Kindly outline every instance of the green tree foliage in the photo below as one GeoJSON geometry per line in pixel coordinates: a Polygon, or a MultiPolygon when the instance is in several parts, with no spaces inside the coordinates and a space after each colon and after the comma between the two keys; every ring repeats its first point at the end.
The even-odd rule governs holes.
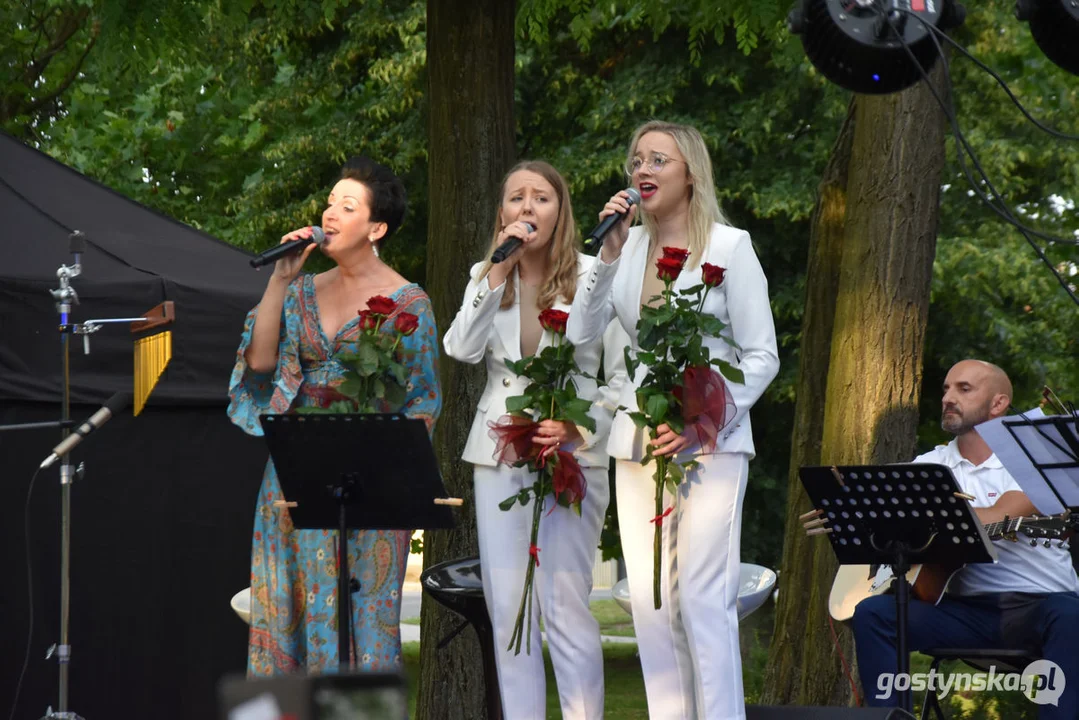
{"type": "MultiPolygon", "coordinates": [[[[425,110],[425,5],[415,0],[350,1],[246,0],[235,3],[93,0],[37,4],[89,14],[42,76],[45,87],[57,88],[100,26],[100,35],[72,84],[50,104],[2,117],[3,127],[128,196],[240,246],[261,250],[295,227],[318,222],[325,194],[344,158],[361,151],[388,163],[404,177],[410,198],[410,212],[387,254],[404,274],[424,284],[428,171],[425,110]]],[[[516,111],[519,156],[550,159],[570,180],[578,224],[587,231],[607,196],[627,182],[621,168],[629,136],[638,123],[656,117],[692,123],[702,130],[712,151],[720,201],[734,224],[750,230],[770,281],[782,360],[780,375],[753,412],[758,450],[746,503],[744,559],[778,564],[805,277],[808,224],[816,186],[845,113],[848,94],[820,78],[782,24],[789,0],[589,3],[582,0],[521,0],[517,16],[516,111]]],[[[939,441],[939,386],[949,365],[964,355],[996,361],[1015,378],[1021,407],[1033,403],[1043,382],[1079,399],[1079,314],[1021,237],[971,196],[949,145],[922,398],[922,447],[939,441]]],[[[1079,224],[1073,201],[1079,193],[1079,145],[1051,138],[1025,121],[983,72],[951,53],[959,121],[993,182],[1032,224],[1069,238],[1079,224]]],[[[993,0],[973,6],[955,38],[1004,76],[1031,111],[1050,125],[1075,133],[1079,102],[1075,80],[1047,61],[1012,15],[1009,0],[993,0]]],[[[0,51],[6,60],[34,45],[25,29],[0,51]]],[[[1049,254],[1067,272],[1077,256],[1074,246],[1055,246],[1049,254]]],[[[0,14],[19,24],[17,5],[0,14]]]]}

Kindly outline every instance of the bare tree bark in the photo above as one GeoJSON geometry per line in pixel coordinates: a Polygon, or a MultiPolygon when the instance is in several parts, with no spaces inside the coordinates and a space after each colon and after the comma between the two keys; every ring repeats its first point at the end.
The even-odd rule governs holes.
{"type": "Polygon", "coordinates": [[[768,704],[844,705],[852,692],[836,647],[851,666],[855,660],[850,633],[840,626],[833,641],[826,603],[837,564],[827,540],[806,537],[797,516],[811,508],[796,474],[802,465],[884,463],[910,460],[915,446],[917,409],[939,209],[940,177],[944,161],[944,117],[924,82],[897,95],[856,96],[823,181],[813,221],[796,416],[789,481],[787,521],[777,617],[768,666],[765,699],[768,704]]]}
{"type": "MultiPolygon", "coordinates": [[[[429,185],[429,226],[427,246],[427,290],[433,302],[440,331],[446,331],[461,301],[471,265],[481,257],[489,243],[498,188],[515,155],[514,92],[514,62],[515,2],[511,0],[427,0],[427,29],[429,185]]],[[[458,525],[454,530],[425,533],[424,566],[477,554],[471,466],[460,460],[483,382],[482,369],[443,358],[439,369],[444,408],[434,438],[445,484],[451,496],[465,498],[465,506],[456,513],[458,525]]],[[[425,595],[421,615],[421,674],[416,717],[422,720],[474,720],[486,716],[484,679],[479,648],[474,632],[464,631],[440,651],[435,646],[458,625],[461,619],[425,595]]]]}

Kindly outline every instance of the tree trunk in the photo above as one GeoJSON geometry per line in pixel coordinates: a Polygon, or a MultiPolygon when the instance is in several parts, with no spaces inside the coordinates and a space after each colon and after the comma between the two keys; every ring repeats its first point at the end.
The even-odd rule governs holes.
{"type": "MultiPolygon", "coordinates": [[[[514,93],[514,58],[515,4],[512,0],[427,0],[429,223],[427,247],[427,290],[432,300],[440,332],[446,332],[460,304],[471,265],[482,257],[489,243],[498,189],[515,156],[514,93]]],[[[424,567],[477,553],[471,466],[460,460],[483,382],[482,367],[465,365],[444,357],[439,365],[443,410],[435,432],[435,447],[449,495],[466,499],[463,507],[455,513],[458,524],[454,530],[425,532],[424,567]]],[[[479,646],[471,629],[460,634],[440,651],[437,646],[462,620],[425,594],[421,614],[421,666],[416,718],[423,720],[473,720],[486,716],[484,677],[479,646]]]]}
{"type": "Polygon", "coordinates": [[[939,208],[940,177],[944,160],[943,115],[923,82],[893,96],[856,96],[820,188],[811,237],[797,405],[789,482],[786,532],[776,624],[767,666],[765,704],[847,705],[851,685],[836,649],[837,644],[854,680],[852,636],[838,625],[833,641],[826,602],[837,564],[829,543],[821,537],[807,538],[797,516],[811,509],[797,474],[800,466],[818,464],[862,464],[910,461],[914,451],[918,417],[917,408],[939,208]]]}
{"type": "Polygon", "coordinates": [[[779,593],[765,681],[764,704],[788,704],[798,702],[807,683],[813,683],[825,704],[842,704],[844,696],[829,634],[820,632],[818,612],[821,602],[811,596],[821,588],[819,574],[834,575],[836,564],[830,546],[806,536],[798,517],[812,508],[798,478],[799,467],[820,464],[829,359],[846,215],[848,175],[854,131],[854,103],[853,99],[818,190],[817,202],[811,221],[807,273],[807,298],[803,317],[798,384],[789,475],[783,558],[778,580],[779,593]]]}

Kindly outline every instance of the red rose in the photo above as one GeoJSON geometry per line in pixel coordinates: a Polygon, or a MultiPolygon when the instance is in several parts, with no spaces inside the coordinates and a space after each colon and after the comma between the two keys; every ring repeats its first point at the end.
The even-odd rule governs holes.
{"type": "Polygon", "coordinates": [[[545,329],[560,335],[565,334],[569,314],[563,311],[554,309],[546,309],[540,313],[539,319],[541,326],[545,329]]]}
{"type": "Polygon", "coordinates": [[[370,298],[367,304],[371,312],[386,316],[392,314],[397,307],[397,303],[390,299],[381,295],[377,295],[370,298]]]}
{"type": "Polygon", "coordinates": [[[724,281],[725,269],[721,267],[707,263],[702,263],[702,271],[703,283],[710,288],[718,286],[724,281]]]}
{"type": "Polygon", "coordinates": [[[360,322],[360,329],[366,331],[379,329],[380,319],[375,313],[370,310],[363,310],[359,312],[360,322]]]}
{"type": "Polygon", "coordinates": [[[680,274],[683,266],[683,262],[673,258],[663,257],[656,260],[656,265],[658,269],[658,277],[665,282],[672,282],[676,280],[680,274]]]}
{"type": "Polygon", "coordinates": [[[690,253],[688,249],[677,248],[673,247],[663,247],[662,250],[664,259],[665,258],[676,260],[682,265],[684,265],[689,256],[690,253]]]}
{"type": "Polygon", "coordinates": [[[417,330],[419,318],[415,315],[407,312],[401,312],[396,316],[394,326],[395,330],[403,336],[410,336],[417,330]]]}

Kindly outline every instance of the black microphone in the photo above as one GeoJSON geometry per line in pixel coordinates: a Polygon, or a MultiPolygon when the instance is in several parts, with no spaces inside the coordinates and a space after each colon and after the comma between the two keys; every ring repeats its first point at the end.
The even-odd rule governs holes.
{"type": "MultiPolygon", "coordinates": [[[[616,213],[603,219],[587,237],[584,243],[584,249],[591,251],[599,247],[605,235],[619,222],[625,217],[626,213],[616,213]]],[[[631,206],[638,204],[641,199],[639,192],[634,188],[630,187],[625,190],[628,196],[628,204],[631,206]]]]}
{"type": "Polygon", "coordinates": [[[250,260],[251,267],[255,268],[274,263],[281,258],[293,253],[301,251],[309,245],[313,243],[321,245],[325,242],[325,235],[321,227],[313,226],[311,237],[294,240],[280,244],[259,254],[250,260]]]}
{"type": "MultiPolygon", "coordinates": [[[[493,252],[491,259],[492,263],[497,264],[502,262],[523,244],[523,239],[516,237],[510,237],[493,252]]],[[[528,222],[523,222],[529,233],[533,233],[537,229],[534,225],[528,222]]]]}
{"type": "Polygon", "coordinates": [[[109,398],[103,406],[59,444],[54,448],[52,454],[41,463],[40,469],[44,469],[49,467],[79,444],[84,438],[107,422],[113,416],[132,403],[132,393],[120,391],[109,398]]]}

